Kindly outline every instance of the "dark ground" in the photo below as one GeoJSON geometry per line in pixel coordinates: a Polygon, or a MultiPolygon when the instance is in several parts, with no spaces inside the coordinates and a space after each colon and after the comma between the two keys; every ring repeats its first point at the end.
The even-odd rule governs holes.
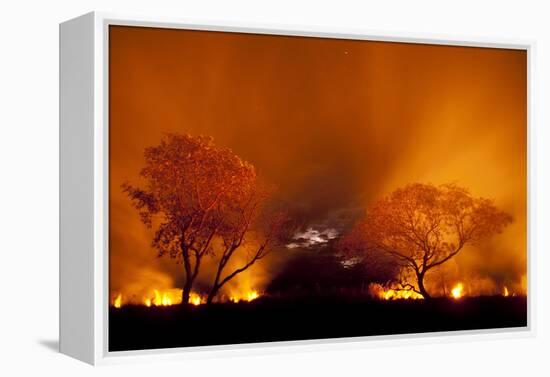
{"type": "Polygon", "coordinates": [[[442,298],[427,302],[421,301],[380,301],[331,297],[300,299],[261,298],[249,303],[204,305],[186,308],[180,306],[162,307],[126,306],[120,309],[110,308],[109,350],[114,351],[261,342],[316,339],[445,331],[521,327],[527,326],[527,306],[525,297],[493,297],[464,298],[457,300],[442,298]]]}

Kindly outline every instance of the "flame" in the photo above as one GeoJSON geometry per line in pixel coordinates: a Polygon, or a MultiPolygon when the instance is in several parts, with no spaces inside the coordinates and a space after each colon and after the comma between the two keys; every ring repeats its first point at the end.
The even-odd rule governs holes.
{"type": "Polygon", "coordinates": [[[413,300],[422,299],[425,298],[420,294],[411,289],[394,289],[385,287],[380,284],[369,284],[369,291],[370,295],[376,298],[383,300],[405,300],[409,299],[413,300]]]}
{"type": "Polygon", "coordinates": [[[120,292],[116,298],[115,297],[114,303],[114,307],[118,309],[119,308],[121,308],[122,304],[122,295],[120,292]]]}
{"type": "Polygon", "coordinates": [[[384,296],[384,300],[393,300],[410,299],[414,300],[419,299],[423,299],[424,297],[420,294],[410,289],[402,290],[389,289],[385,291],[384,296]]]}
{"type": "MultiPolygon", "coordinates": [[[[173,289],[160,290],[158,289],[153,289],[153,294],[143,298],[142,304],[148,307],[155,306],[169,306],[179,304],[181,303],[181,298],[182,290],[175,288],[173,289]]],[[[204,297],[197,293],[191,292],[190,295],[189,302],[193,305],[200,305],[206,302],[204,297]]]]}
{"type": "Polygon", "coordinates": [[[462,283],[457,283],[453,288],[451,291],[451,295],[454,299],[458,299],[462,297],[463,295],[463,288],[464,288],[462,283]]]}
{"type": "Polygon", "coordinates": [[[509,295],[509,291],[507,287],[505,286],[503,290],[503,295],[504,297],[508,297],[509,295]]]}
{"type": "Polygon", "coordinates": [[[158,289],[154,289],[154,299],[152,300],[152,304],[156,306],[169,306],[173,304],[173,301],[171,297],[169,292],[165,292],[161,293],[158,289]]]}
{"type": "Polygon", "coordinates": [[[247,291],[242,294],[234,295],[230,296],[230,301],[236,303],[243,301],[250,302],[258,298],[261,295],[255,290],[249,290],[251,291],[247,291]]]}
{"type": "Polygon", "coordinates": [[[193,305],[197,306],[202,304],[204,300],[202,298],[199,294],[193,293],[190,294],[189,303],[191,303],[193,305]]]}
{"type": "Polygon", "coordinates": [[[256,291],[252,291],[247,293],[246,298],[248,302],[252,301],[258,298],[259,296],[258,292],[256,291]]]}
{"type": "MultiPolygon", "coordinates": [[[[143,298],[143,305],[148,307],[155,306],[170,306],[178,303],[177,297],[181,295],[181,290],[175,289],[166,290],[162,292],[157,289],[153,289],[153,296],[148,296],[143,298]]],[[[181,302],[181,296],[180,300],[181,302]]]]}

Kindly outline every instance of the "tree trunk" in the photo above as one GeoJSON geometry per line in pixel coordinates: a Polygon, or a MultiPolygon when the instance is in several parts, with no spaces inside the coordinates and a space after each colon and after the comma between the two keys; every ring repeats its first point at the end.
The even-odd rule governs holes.
{"type": "Polygon", "coordinates": [[[421,272],[423,273],[417,273],[417,275],[418,287],[420,292],[426,301],[427,300],[431,299],[431,297],[424,286],[424,282],[425,272],[421,272]]]}
{"type": "Polygon", "coordinates": [[[220,280],[222,272],[227,262],[227,259],[225,259],[225,252],[224,254],[220,260],[216,273],[212,287],[208,295],[206,303],[208,305],[212,304],[213,300],[219,291],[219,290],[223,284],[224,283],[220,284],[220,280]]]}
{"type": "Polygon", "coordinates": [[[213,286],[208,295],[206,303],[208,305],[212,304],[213,300],[216,296],[220,288],[220,286],[218,285],[214,285],[216,286],[213,286]]]}
{"type": "Polygon", "coordinates": [[[187,305],[189,304],[190,295],[192,287],[192,280],[191,276],[188,276],[186,279],[182,292],[182,304],[187,305]]]}
{"type": "Polygon", "coordinates": [[[181,305],[188,305],[194,277],[192,273],[191,264],[190,258],[186,251],[187,250],[182,250],[183,261],[185,273],[185,281],[182,292],[182,300],[181,305]]]}

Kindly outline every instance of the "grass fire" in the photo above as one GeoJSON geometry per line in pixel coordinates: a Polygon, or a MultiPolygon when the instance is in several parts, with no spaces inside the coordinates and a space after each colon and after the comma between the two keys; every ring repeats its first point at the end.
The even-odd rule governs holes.
{"type": "MultiPolygon", "coordinates": [[[[414,316],[426,309],[439,311],[449,298],[462,305],[473,302],[475,317],[452,323],[449,316],[426,323],[418,319],[411,326],[417,331],[428,331],[433,328],[477,327],[491,310],[483,306],[487,296],[500,301],[494,307],[514,314],[526,300],[510,300],[509,288],[481,275],[466,277],[457,262],[462,255],[482,252],[471,248],[500,235],[513,221],[512,216],[498,208],[492,200],[476,197],[467,189],[453,183],[438,185],[415,183],[408,184],[375,201],[346,230],[329,223],[322,229],[301,226],[292,210],[276,200],[276,192],[260,179],[253,165],[243,160],[228,149],[217,147],[210,138],[170,134],[158,145],[145,151],[146,163],[141,175],[148,184],[144,188],[124,183],[122,189],[139,212],[141,221],[152,234],[151,246],[160,258],[174,262],[172,266],[181,266],[177,277],[181,287],[155,288],[137,283],[126,289],[114,292],[112,319],[124,314],[129,321],[112,327],[113,350],[122,346],[119,334],[129,322],[143,327],[142,318],[155,318],[158,312],[176,319],[201,321],[197,313],[205,313],[206,318],[221,312],[230,317],[236,314],[228,305],[239,308],[245,317],[249,306],[255,310],[254,315],[266,315],[271,310],[312,310],[307,302],[314,300],[313,307],[320,301],[324,305],[335,305],[346,310],[351,304],[358,313],[384,311],[376,302],[399,303],[395,310],[414,316]],[[271,273],[264,268],[270,263],[271,273]]],[[[515,325],[523,325],[521,317],[503,315],[515,325]]],[[[514,282],[516,290],[526,280],[522,278],[514,282]]],[[[402,331],[392,325],[391,333],[402,331]]],[[[368,326],[367,334],[375,331],[368,326]]],[[[150,272],[147,279],[155,278],[150,272]]]]}
{"type": "Polygon", "coordinates": [[[109,33],[109,301],[109,347],[110,351],[464,330],[525,327],[527,323],[528,272],[527,267],[527,212],[526,53],[520,50],[366,41],[112,26],[109,33]]]}
{"type": "MultiPolygon", "coordinates": [[[[132,299],[123,302],[123,297],[121,293],[117,294],[112,302],[112,306],[117,309],[119,309],[124,305],[142,305],[148,307],[156,307],[177,305],[181,305],[182,289],[173,288],[175,289],[161,290],[153,289],[153,295],[144,297],[140,300],[136,301],[132,299]]],[[[260,293],[255,290],[251,290],[240,293],[235,293],[230,296],[222,296],[218,302],[230,302],[234,303],[245,302],[250,302],[260,297],[260,293]]],[[[207,296],[192,292],[190,294],[188,304],[196,306],[206,304],[207,296]]]]}
{"type": "MultiPolygon", "coordinates": [[[[241,313],[246,319],[250,307],[255,318],[264,316],[271,323],[270,311],[327,311],[327,306],[356,311],[372,318],[390,309],[377,303],[396,306],[394,310],[415,318],[409,329],[420,332],[441,329],[478,328],[494,321],[495,325],[523,325],[526,289],[524,276],[502,283],[462,268],[459,263],[461,256],[482,252],[478,246],[499,236],[514,221],[511,215],[497,207],[492,200],[477,197],[455,183],[436,185],[420,183],[410,183],[373,202],[355,222],[344,228],[334,223],[318,229],[312,226],[304,228],[292,210],[276,200],[276,192],[257,175],[255,167],[227,149],[217,147],[210,138],[170,134],[160,144],[145,151],[146,162],[141,174],[147,184],[144,188],[124,182],[122,189],[139,213],[141,221],[153,236],[151,245],[159,258],[180,269],[171,279],[150,271],[143,279],[113,292],[112,304],[112,349],[124,349],[130,346],[120,337],[133,330],[125,326],[148,327],[144,320],[156,323],[161,317],[169,323],[178,319],[199,323],[212,316],[223,315],[216,320],[222,321],[241,313]],[[458,313],[472,311],[469,316],[457,318],[443,310],[450,300],[463,307],[458,313]],[[488,320],[486,316],[498,309],[502,318],[488,320]],[[147,280],[163,282],[163,288],[150,286],[147,280]]],[[[180,345],[181,340],[165,342],[144,337],[156,346],[180,345]]],[[[228,338],[222,337],[203,341],[193,337],[195,344],[217,344],[228,338]]],[[[393,323],[385,327],[391,334],[404,331],[393,323]]],[[[377,332],[368,325],[364,330],[369,335],[377,332]]],[[[245,339],[260,339],[245,331],[245,339]]],[[[233,333],[231,339],[242,339],[233,333]]],[[[132,344],[142,344],[138,338],[132,344]]]]}

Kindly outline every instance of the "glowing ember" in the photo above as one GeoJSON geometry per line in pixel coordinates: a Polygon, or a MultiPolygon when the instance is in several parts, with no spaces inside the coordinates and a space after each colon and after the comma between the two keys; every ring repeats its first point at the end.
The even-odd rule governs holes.
{"type": "Polygon", "coordinates": [[[503,290],[503,295],[504,297],[508,297],[509,295],[509,291],[507,287],[505,286],[503,290]]]}
{"type": "Polygon", "coordinates": [[[462,283],[458,283],[451,291],[451,294],[454,299],[458,299],[462,297],[463,295],[463,285],[462,283]]]}
{"type": "Polygon", "coordinates": [[[120,292],[117,297],[115,299],[113,304],[115,308],[121,308],[122,302],[122,295],[120,292]]]}
{"type": "Polygon", "coordinates": [[[236,303],[243,301],[251,302],[259,297],[259,293],[255,290],[250,290],[252,291],[248,291],[241,295],[235,295],[230,297],[230,301],[236,303]]]}

